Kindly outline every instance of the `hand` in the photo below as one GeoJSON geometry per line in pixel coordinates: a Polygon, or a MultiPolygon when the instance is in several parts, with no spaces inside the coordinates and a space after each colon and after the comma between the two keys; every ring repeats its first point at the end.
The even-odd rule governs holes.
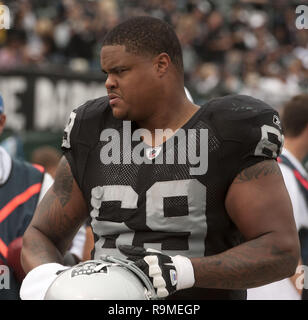
{"type": "Polygon", "coordinates": [[[178,290],[192,287],[195,281],[194,278],[194,274],[192,264],[188,258],[180,256],[171,257],[162,253],[162,252],[152,249],[144,249],[144,248],[126,245],[120,245],[119,250],[131,260],[148,276],[156,290],[156,293],[159,298],[163,298],[168,296],[178,290]]]}
{"type": "Polygon", "coordinates": [[[58,276],[60,272],[70,267],[68,267],[57,263],[48,263],[39,266],[33,269],[27,274],[22,283],[20,291],[20,296],[22,300],[43,300],[47,291],[49,287],[52,283],[58,276]]]}

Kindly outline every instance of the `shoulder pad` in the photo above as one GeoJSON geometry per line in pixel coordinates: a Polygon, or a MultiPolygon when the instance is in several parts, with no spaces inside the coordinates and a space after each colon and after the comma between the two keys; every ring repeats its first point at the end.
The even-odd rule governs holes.
{"type": "Polygon", "coordinates": [[[225,141],[232,141],[241,144],[241,152],[251,156],[258,156],[276,159],[281,152],[283,142],[283,138],[281,125],[278,112],[264,102],[249,96],[241,95],[232,95],[210,100],[206,106],[207,110],[207,115],[219,136],[225,141]]]}
{"type": "Polygon", "coordinates": [[[238,120],[252,118],[257,116],[265,112],[271,112],[275,111],[273,108],[264,102],[258,99],[256,99],[250,96],[242,95],[229,95],[223,97],[211,99],[206,106],[207,110],[214,119],[218,118],[226,120],[238,120]]]}

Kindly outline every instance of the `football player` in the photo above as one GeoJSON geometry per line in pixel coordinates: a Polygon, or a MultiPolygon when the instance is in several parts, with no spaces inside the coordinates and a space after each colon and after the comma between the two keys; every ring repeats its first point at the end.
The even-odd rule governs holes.
{"type": "Polygon", "coordinates": [[[161,20],[150,17],[136,17],[119,24],[106,35],[101,49],[101,67],[107,76],[106,85],[108,96],[89,101],[72,112],[63,139],[64,156],[58,168],[54,184],[42,201],[24,237],[22,263],[27,274],[20,293],[23,299],[42,299],[51,282],[57,277],[56,273],[63,268],[62,256],[77,230],[90,214],[95,241],[94,258],[106,255],[122,258],[127,257],[147,275],[154,285],[158,297],[173,299],[246,299],[246,289],[288,277],[295,272],[299,256],[299,244],[290,201],[276,159],[282,148],[283,138],[277,112],[265,103],[248,96],[229,96],[213,99],[201,108],[188,100],[184,90],[184,77],[181,45],[171,26],[161,20]],[[192,134],[195,138],[197,152],[206,164],[200,172],[189,153],[192,142],[189,138],[192,134]],[[157,145],[156,129],[166,130],[161,144],[157,145]],[[130,161],[136,150],[144,157],[144,161],[130,161]],[[131,137],[124,129],[124,122],[131,122],[131,137]],[[134,133],[150,131],[139,142],[134,133]],[[175,159],[174,164],[164,160],[172,154],[175,159]]]}

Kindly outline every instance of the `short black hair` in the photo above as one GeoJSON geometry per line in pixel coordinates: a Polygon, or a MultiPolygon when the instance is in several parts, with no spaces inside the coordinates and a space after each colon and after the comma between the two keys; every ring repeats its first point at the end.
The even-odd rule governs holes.
{"type": "Polygon", "coordinates": [[[281,118],[282,122],[283,130],[285,135],[291,137],[295,137],[299,136],[308,124],[308,94],[301,94],[295,96],[289,101],[284,106],[281,118]]]}
{"type": "Polygon", "coordinates": [[[140,16],[129,19],[118,25],[108,32],[103,40],[103,46],[110,45],[125,45],[127,52],[138,54],[146,54],[157,55],[163,52],[167,53],[178,71],[183,75],[183,60],[181,44],[172,26],[166,22],[156,18],[148,16],[140,16]]]}

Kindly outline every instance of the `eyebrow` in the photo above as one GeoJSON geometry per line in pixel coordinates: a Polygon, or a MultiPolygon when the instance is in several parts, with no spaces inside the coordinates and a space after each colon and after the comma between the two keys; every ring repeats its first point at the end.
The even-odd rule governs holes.
{"type": "MultiPolygon", "coordinates": [[[[113,73],[119,70],[120,69],[125,69],[128,67],[126,66],[122,65],[124,66],[117,66],[110,69],[109,72],[110,73],[113,73]]],[[[100,70],[105,74],[109,73],[106,71],[107,70],[102,69],[100,70]]]]}

